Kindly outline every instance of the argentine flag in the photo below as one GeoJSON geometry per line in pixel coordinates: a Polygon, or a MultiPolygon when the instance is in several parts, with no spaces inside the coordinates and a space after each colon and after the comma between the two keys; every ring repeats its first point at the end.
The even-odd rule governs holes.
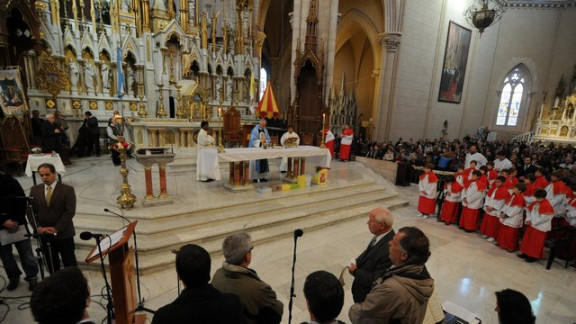
{"type": "Polygon", "coordinates": [[[118,82],[117,83],[117,94],[118,98],[122,99],[125,93],[124,92],[124,75],[122,65],[122,51],[121,47],[117,47],[117,74],[118,72],[117,78],[118,82]]]}

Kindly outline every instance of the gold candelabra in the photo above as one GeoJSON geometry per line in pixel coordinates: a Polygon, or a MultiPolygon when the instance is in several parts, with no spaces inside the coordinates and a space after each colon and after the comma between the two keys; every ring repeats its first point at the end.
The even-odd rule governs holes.
{"type": "Polygon", "coordinates": [[[133,208],[136,201],[136,196],[131,193],[131,187],[128,182],[128,175],[129,171],[126,167],[126,162],[127,152],[130,148],[130,146],[124,146],[125,141],[122,136],[118,136],[118,145],[113,148],[119,152],[121,161],[121,167],[119,173],[122,175],[123,181],[121,188],[121,194],[117,198],[117,202],[121,208],[126,209],[133,208]]]}
{"type": "Polygon", "coordinates": [[[156,113],[157,117],[159,117],[161,118],[166,116],[167,114],[164,107],[163,100],[163,93],[162,89],[163,87],[163,83],[159,83],[158,85],[159,97],[158,96],[159,102],[159,106],[156,113]]]}

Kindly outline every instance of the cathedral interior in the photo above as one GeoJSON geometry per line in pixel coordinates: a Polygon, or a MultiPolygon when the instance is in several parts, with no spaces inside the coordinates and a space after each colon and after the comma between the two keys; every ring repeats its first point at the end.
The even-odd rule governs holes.
{"type": "MultiPolygon", "coordinates": [[[[122,211],[122,215],[141,221],[146,295],[156,307],[174,300],[176,280],[169,250],[187,242],[209,242],[215,268],[220,267],[219,246],[223,234],[246,227],[249,222],[223,226],[210,240],[183,231],[198,227],[201,233],[210,225],[183,223],[179,217],[217,213],[217,208],[254,210],[262,198],[255,193],[230,193],[215,184],[190,184],[196,160],[197,135],[202,121],[206,120],[219,134],[217,141],[227,147],[246,147],[246,137],[261,116],[267,115],[272,135],[277,137],[293,124],[304,145],[322,145],[321,130],[328,128],[338,137],[345,125],[350,124],[358,138],[377,142],[396,141],[399,137],[419,139],[446,138],[452,140],[475,134],[480,127],[488,127],[498,140],[528,139],[576,144],[576,0],[489,0],[503,4],[502,18],[481,31],[470,23],[465,10],[483,0],[18,0],[0,0],[0,156],[4,169],[20,174],[35,143],[31,123],[33,110],[42,116],[59,112],[68,123],[67,135],[73,148],[86,111],[98,118],[104,152],[107,121],[112,117],[126,121],[124,136],[136,148],[168,148],[177,156],[167,176],[175,207],[168,211],[160,206],[122,211]],[[258,112],[259,100],[269,86],[273,90],[278,111],[258,112]]],[[[455,301],[475,311],[489,323],[495,323],[493,292],[509,283],[524,289],[539,316],[549,323],[569,323],[576,319],[574,295],[576,274],[560,267],[547,272],[542,266],[515,265],[504,253],[495,255],[497,262],[491,262],[494,251],[460,233],[448,233],[444,227],[414,218],[417,193],[394,187],[367,168],[333,161],[331,177],[342,177],[326,187],[332,194],[324,206],[338,215],[340,208],[354,210],[330,226],[311,211],[310,227],[318,230],[310,236],[317,248],[304,248],[298,281],[300,293],[305,274],[321,267],[337,274],[348,257],[366,246],[364,218],[369,207],[383,204],[398,211],[398,224],[421,226],[429,231],[436,256],[450,259],[454,250],[460,257],[449,270],[439,258],[431,260],[430,271],[449,284],[439,287],[440,298],[455,301]],[[344,248],[345,258],[324,238],[333,235],[344,248]],[[353,199],[347,199],[346,187],[358,190],[353,199]],[[341,205],[327,206],[339,197],[341,205]],[[490,277],[503,270],[501,278],[490,277]]],[[[79,193],[78,228],[109,232],[122,223],[101,212],[103,206],[114,207],[120,176],[110,175],[107,157],[74,160],[62,180],[73,184],[79,193]]],[[[274,241],[273,236],[285,237],[293,228],[263,233],[253,224],[262,252],[254,264],[287,304],[289,253],[289,239],[274,241]]],[[[134,195],[146,196],[145,169],[133,160],[128,162],[134,195]]],[[[299,321],[307,320],[306,301],[298,295],[295,315],[299,321]]],[[[9,319],[26,323],[31,317],[23,311],[10,313],[9,319]]],[[[97,270],[87,267],[95,287],[103,285],[97,270]]],[[[32,179],[21,176],[19,180],[26,191],[32,186],[32,179]]],[[[310,202],[298,196],[292,206],[295,210],[310,202]]],[[[348,295],[341,317],[345,322],[351,299],[348,295]]],[[[93,310],[98,319],[105,317],[102,310],[93,310]]],[[[87,253],[89,245],[80,243],[79,250],[87,253]]]]}

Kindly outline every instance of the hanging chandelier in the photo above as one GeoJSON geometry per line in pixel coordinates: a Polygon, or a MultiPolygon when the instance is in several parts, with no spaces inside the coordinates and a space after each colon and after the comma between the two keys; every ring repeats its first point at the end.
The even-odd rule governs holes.
{"type": "Polygon", "coordinates": [[[484,29],[490,26],[500,20],[502,16],[506,9],[506,3],[502,0],[475,0],[475,3],[471,6],[465,11],[465,17],[468,23],[478,29],[480,33],[483,33],[484,29]]]}

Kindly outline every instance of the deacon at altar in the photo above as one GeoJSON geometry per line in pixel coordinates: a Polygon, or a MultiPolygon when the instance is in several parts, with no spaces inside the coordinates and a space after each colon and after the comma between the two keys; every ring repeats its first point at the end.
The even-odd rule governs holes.
{"type": "MultiPolygon", "coordinates": [[[[249,147],[255,147],[253,148],[262,147],[266,144],[271,142],[271,139],[269,135],[266,126],[267,121],[261,118],[259,124],[255,126],[251,132],[249,146],[249,147]]],[[[260,182],[268,182],[268,177],[269,167],[267,159],[260,159],[262,160],[251,161],[251,177],[255,183],[260,182]]]]}
{"type": "Polygon", "coordinates": [[[201,129],[198,134],[197,141],[198,144],[197,149],[196,181],[208,182],[215,181],[207,177],[203,171],[203,167],[205,167],[202,162],[201,155],[201,151],[215,145],[215,140],[213,136],[211,136],[212,132],[207,121],[201,121],[201,129]]]}
{"type": "MultiPolygon", "coordinates": [[[[280,140],[280,144],[285,148],[290,147],[298,147],[299,145],[300,140],[298,134],[294,131],[294,127],[292,126],[288,126],[288,130],[282,136],[280,140]]],[[[286,172],[287,170],[287,158],[283,156],[280,166],[280,171],[282,172],[286,172]]]]}

